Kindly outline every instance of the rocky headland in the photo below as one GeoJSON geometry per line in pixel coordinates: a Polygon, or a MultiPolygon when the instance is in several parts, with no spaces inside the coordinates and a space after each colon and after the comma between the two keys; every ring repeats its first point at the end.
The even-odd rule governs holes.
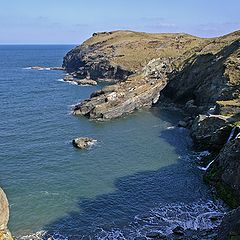
{"type": "Polygon", "coordinates": [[[117,83],[108,86],[99,91],[92,93],[89,99],[83,101],[74,107],[73,112],[77,115],[82,115],[95,120],[105,120],[112,119],[126,115],[138,109],[149,108],[154,105],[181,109],[186,116],[178,125],[189,128],[193,141],[193,147],[198,151],[208,151],[207,155],[201,160],[202,168],[205,172],[204,180],[213,187],[214,191],[231,207],[236,209],[226,215],[220,228],[219,239],[236,239],[240,236],[239,225],[240,214],[239,210],[240,202],[240,30],[221,37],[207,39],[184,34],[152,34],[127,31],[114,31],[112,32],[94,33],[92,37],[79,46],[70,51],[64,58],[63,66],[69,74],[74,75],[81,79],[102,80],[113,80],[117,83]]]}

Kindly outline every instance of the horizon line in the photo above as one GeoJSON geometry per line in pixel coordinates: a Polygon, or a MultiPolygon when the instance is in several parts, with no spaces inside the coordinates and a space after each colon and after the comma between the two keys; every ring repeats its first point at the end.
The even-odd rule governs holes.
{"type": "Polygon", "coordinates": [[[79,45],[82,43],[0,43],[0,47],[2,45],[79,45]]]}

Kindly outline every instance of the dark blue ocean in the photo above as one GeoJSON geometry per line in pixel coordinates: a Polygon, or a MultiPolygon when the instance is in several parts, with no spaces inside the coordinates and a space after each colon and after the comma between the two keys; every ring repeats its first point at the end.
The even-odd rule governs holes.
{"type": "Polygon", "coordinates": [[[64,71],[30,70],[29,66],[61,66],[64,55],[75,46],[63,45],[31,45],[27,46],[3,45],[0,48],[0,97],[1,101],[0,112],[0,186],[6,191],[10,204],[11,213],[9,227],[14,236],[20,239],[39,239],[43,238],[58,239],[134,239],[139,236],[145,236],[146,232],[157,231],[169,234],[173,228],[179,225],[185,228],[206,229],[214,226],[210,219],[212,215],[220,214],[223,210],[219,202],[214,202],[208,188],[202,181],[202,171],[197,168],[196,155],[191,150],[191,142],[187,130],[175,127],[181,115],[177,112],[155,107],[148,111],[140,111],[124,118],[106,122],[95,122],[84,118],[71,115],[71,106],[86,98],[94,91],[104,86],[78,86],[63,82],[64,71]],[[81,151],[72,147],[71,140],[79,136],[89,136],[97,139],[97,144],[89,150],[81,151]]]}

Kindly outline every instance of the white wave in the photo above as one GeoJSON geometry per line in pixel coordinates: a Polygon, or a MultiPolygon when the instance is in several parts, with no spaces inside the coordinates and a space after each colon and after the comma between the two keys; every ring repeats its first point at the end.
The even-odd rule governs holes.
{"type": "Polygon", "coordinates": [[[63,79],[57,79],[57,81],[67,83],[74,85],[78,85],[76,82],[72,81],[66,81],[63,79]]]}
{"type": "Polygon", "coordinates": [[[230,142],[235,132],[236,127],[234,127],[231,131],[231,132],[227,140],[227,143],[230,142]]]}
{"type": "Polygon", "coordinates": [[[120,229],[112,229],[109,231],[104,231],[104,229],[98,234],[97,239],[102,240],[126,239],[131,240],[135,239],[137,237],[145,237],[147,233],[154,231],[154,232],[158,232],[164,235],[169,235],[175,227],[179,226],[186,230],[186,229],[197,230],[209,230],[214,228],[218,226],[221,222],[222,217],[225,213],[225,209],[220,202],[216,202],[210,201],[205,202],[200,200],[198,202],[189,204],[183,203],[169,204],[160,206],[157,208],[151,209],[149,212],[142,215],[135,216],[135,220],[127,226],[120,229]]]}
{"type": "Polygon", "coordinates": [[[212,164],[214,163],[215,159],[213,160],[205,167],[198,166],[199,169],[205,171],[207,171],[212,164]]]}
{"type": "Polygon", "coordinates": [[[31,70],[31,67],[25,67],[21,69],[27,70],[31,70]]]}
{"type": "Polygon", "coordinates": [[[61,82],[65,82],[64,79],[57,79],[57,81],[61,82]]]}
{"type": "Polygon", "coordinates": [[[38,232],[26,235],[19,237],[14,238],[17,240],[41,240],[45,239],[58,240],[68,240],[68,237],[66,237],[58,233],[48,234],[47,231],[45,231],[41,230],[43,231],[38,231],[38,232]]]}
{"type": "Polygon", "coordinates": [[[166,128],[168,129],[168,130],[177,128],[174,126],[170,126],[166,128]]]}

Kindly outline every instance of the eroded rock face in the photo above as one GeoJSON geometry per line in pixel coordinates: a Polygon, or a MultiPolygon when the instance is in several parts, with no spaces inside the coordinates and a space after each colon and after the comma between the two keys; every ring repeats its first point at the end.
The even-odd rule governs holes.
{"type": "Polygon", "coordinates": [[[0,240],[12,240],[11,234],[7,228],[8,221],[9,219],[9,206],[7,198],[3,190],[0,187],[0,240]]]}
{"type": "Polygon", "coordinates": [[[240,67],[239,69],[240,62],[239,58],[240,54],[240,35],[237,40],[228,44],[216,53],[214,51],[206,53],[203,51],[187,60],[183,68],[173,74],[169,78],[169,82],[162,93],[164,97],[169,98],[175,103],[185,105],[188,101],[192,101],[192,105],[196,106],[196,113],[205,112],[217,103],[217,101],[224,103],[227,99],[234,103],[236,99],[239,99],[240,95],[240,67]]]}
{"type": "Polygon", "coordinates": [[[236,240],[240,239],[240,207],[238,207],[238,208],[232,211],[231,211],[225,215],[221,224],[219,228],[219,231],[217,239],[220,240],[236,240]]]}

